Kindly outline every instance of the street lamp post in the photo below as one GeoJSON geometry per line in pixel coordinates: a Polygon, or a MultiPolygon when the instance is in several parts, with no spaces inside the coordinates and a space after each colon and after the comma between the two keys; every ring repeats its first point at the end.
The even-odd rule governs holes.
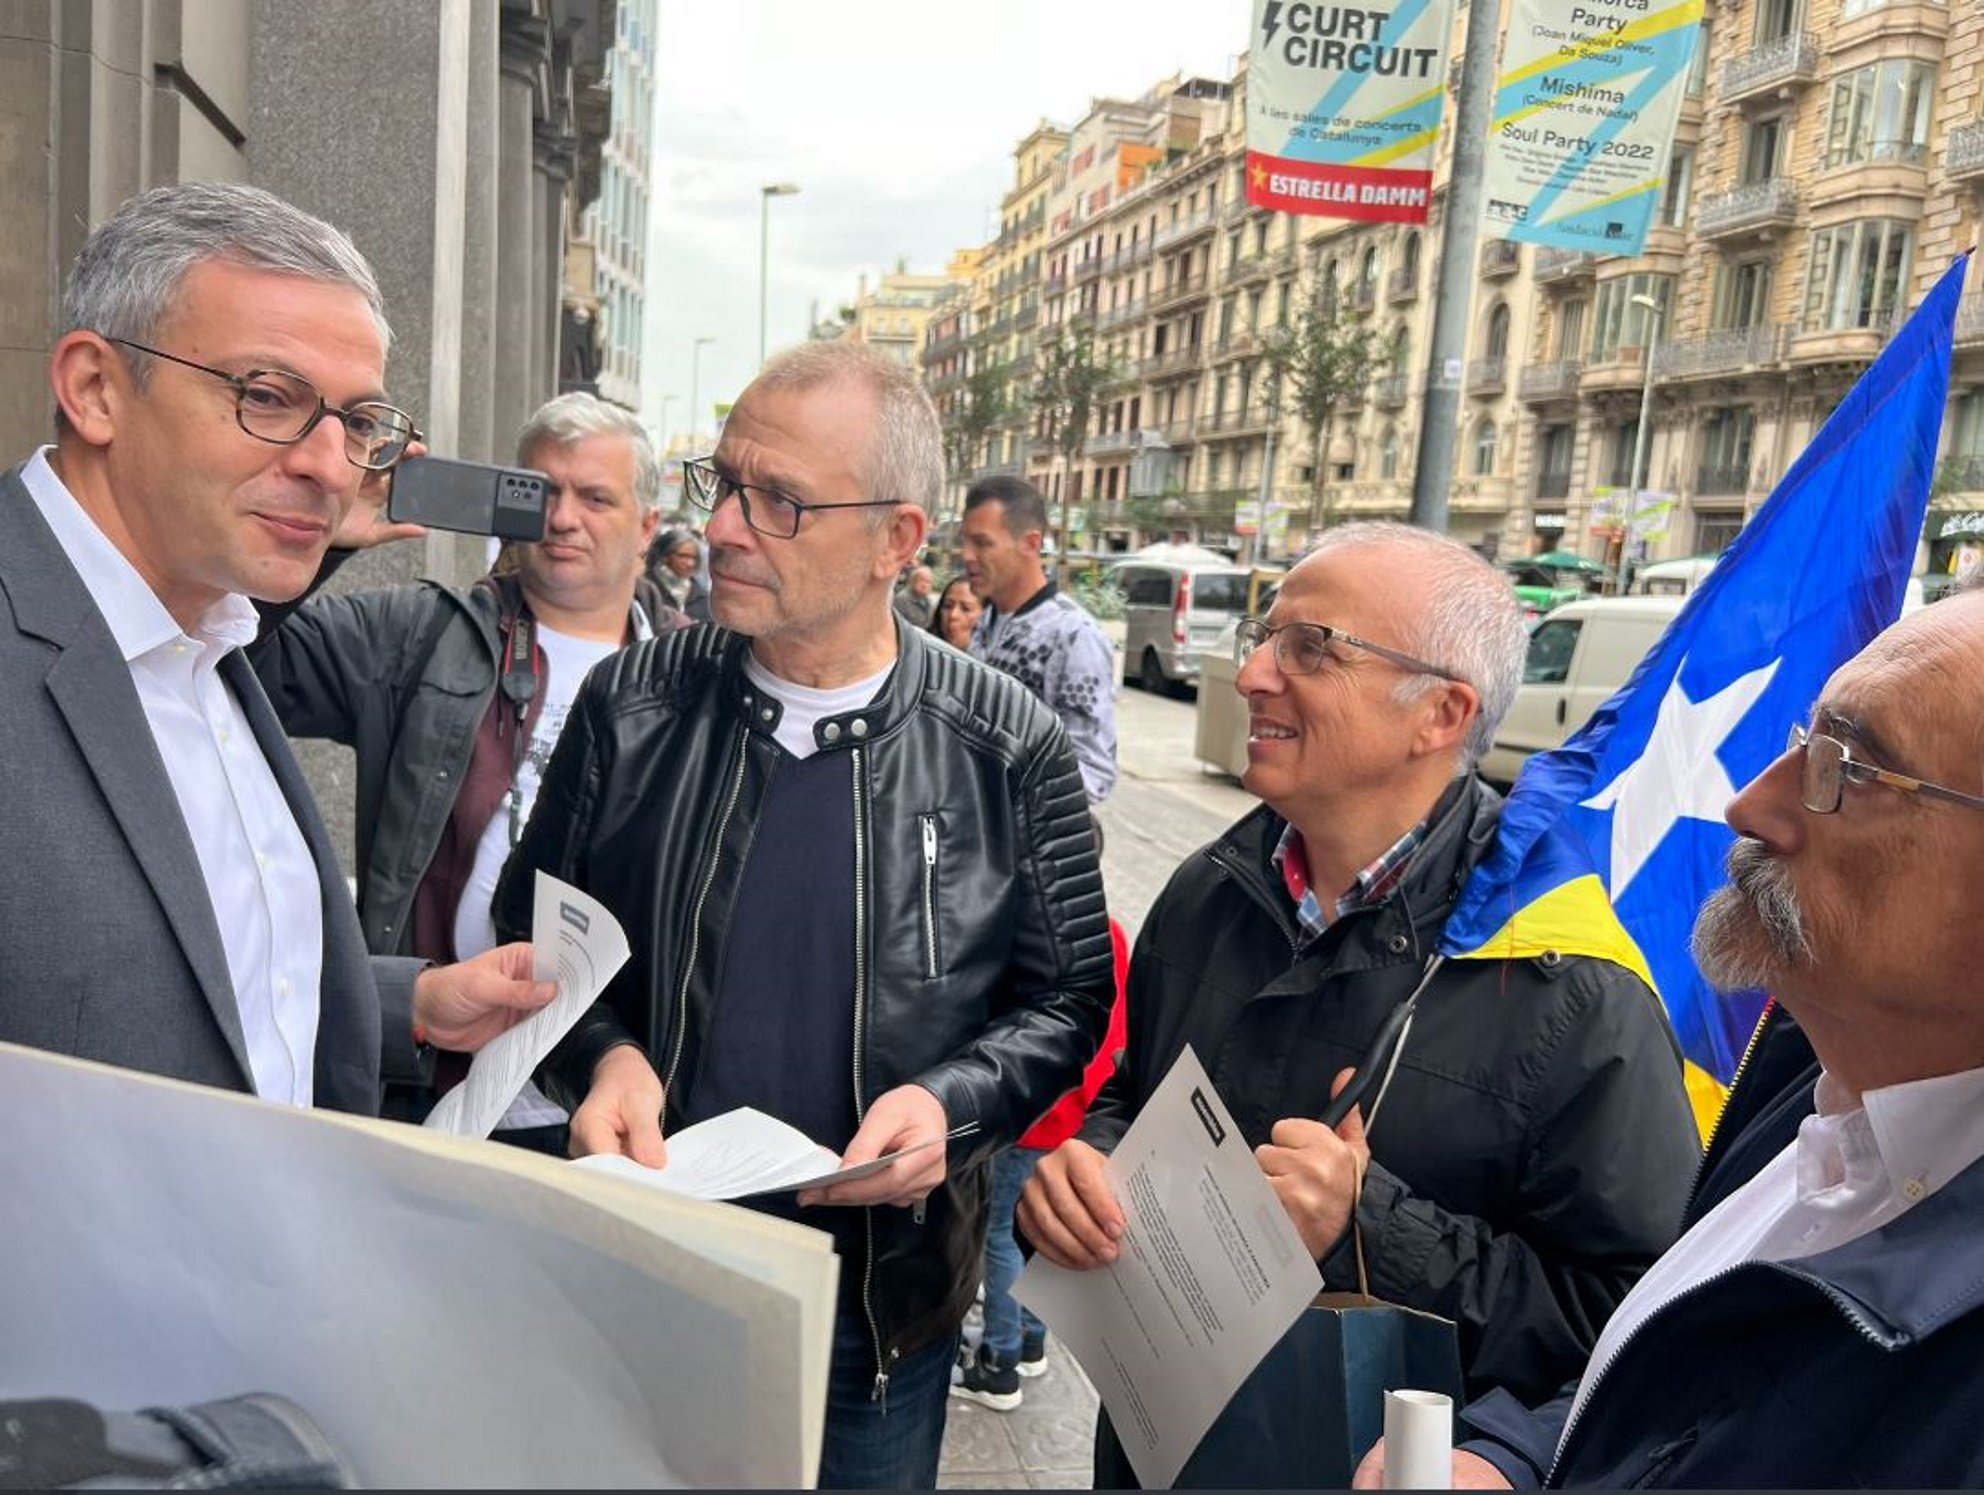
{"type": "Polygon", "coordinates": [[[1640,500],[1647,481],[1646,463],[1650,455],[1650,413],[1653,388],[1653,366],[1655,350],[1662,328],[1663,310],[1657,299],[1645,293],[1630,296],[1631,303],[1642,309],[1644,337],[1643,387],[1632,462],[1632,486],[1625,509],[1615,584],[1615,595],[1624,595],[1629,552],[1640,500]]]}
{"type": "Polygon", "coordinates": [[[766,354],[768,311],[768,240],[769,206],[772,197],[798,194],[800,189],[796,183],[784,182],[768,184],[761,187],[760,299],[760,311],[758,349],[759,365],[763,364],[766,354]]]}
{"type": "Polygon", "coordinates": [[[698,336],[693,340],[692,353],[692,370],[689,400],[690,404],[688,420],[690,445],[692,450],[698,445],[699,425],[699,369],[701,349],[717,340],[712,336],[698,336]]]}
{"type": "Polygon", "coordinates": [[[669,418],[669,408],[677,396],[670,394],[663,394],[660,398],[659,428],[657,434],[660,452],[666,454],[670,443],[669,418]]]}

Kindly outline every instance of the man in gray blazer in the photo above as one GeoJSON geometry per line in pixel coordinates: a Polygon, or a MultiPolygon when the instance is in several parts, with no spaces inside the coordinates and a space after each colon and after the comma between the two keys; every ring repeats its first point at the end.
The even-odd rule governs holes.
{"type": "Polygon", "coordinates": [[[324,829],[277,721],[238,648],[256,633],[252,599],[288,600],[306,589],[335,534],[374,522],[388,472],[418,438],[410,419],[383,399],[388,331],[372,271],[345,234],[262,191],[238,186],[184,185],[135,197],[89,236],[73,268],[51,366],[57,439],[0,479],[0,847],[0,1039],[299,1104],[375,1113],[382,1077],[418,1079],[425,1044],[472,1050],[548,1000],[553,988],[531,980],[529,945],[513,944],[453,967],[369,957],[324,829]]]}

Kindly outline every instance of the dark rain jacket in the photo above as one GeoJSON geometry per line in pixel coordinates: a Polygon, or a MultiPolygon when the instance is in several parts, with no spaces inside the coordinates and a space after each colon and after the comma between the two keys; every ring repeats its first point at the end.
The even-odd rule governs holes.
{"type": "MultiPolygon", "coordinates": [[[[1096,846],[1073,753],[1056,718],[1019,685],[897,621],[900,661],[871,704],[815,724],[816,745],[842,761],[855,824],[854,1104],[858,1115],[883,1092],[914,1081],[936,1094],[952,1127],[977,1122],[977,1132],[950,1145],[948,1179],[921,1209],[866,1210],[866,1260],[852,1260],[881,1375],[899,1358],[955,1329],[973,1296],[985,1227],[986,1164],[1077,1082],[1101,1040],[1114,990],[1096,846]]],[[[670,1129],[693,1086],[727,940],[776,938],[776,931],[731,926],[768,785],[784,755],[772,736],[780,710],[745,675],[747,639],[702,627],[634,646],[594,670],[568,719],[526,830],[498,888],[493,910],[499,935],[514,939],[529,927],[533,872],[542,868],[599,898],[629,932],[631,958],[546,1066],[570,1098],[583,1097],[598,1059],[615,1044],[638,1043],[665,1081],[670,1129]]]]}
{"type": "MultiPolygon", "coordinates": [[[[1446,961],[1420,1000],[1393,1080],[1370,1131],[1371,1164],[1357,1212],[1374,1295],[1455,1320],[1470,1395],[1501,1385],[1547,1395],[1583,1363],[1607,1317],[1647,1266],[1673,1241],[1701,1148],[1683,1085],[1681,1056],[1657,997],[1631,972],[1596,958],[1551,955],[1525,961],[1446,961]]],[[[1462,885],[1493,844],[1501,799],[1471,778],[1444,797],[1419,851],[1395,890],[1373,906],[1347,914],[1299,950],[1293,904],[1269,858],[1287,822],[1262,807],[1182,864],[1148,916],[1131,962],[1128,1056],[1093,1108],[1082,1137],[1106,1151],[1189,1042],[1251,1146],[1266,1142],[1276,1120],[1320,1115],[1337,1072],[1359,1064],[1385,1018],[1417,983],[1462,885]]],[[[1357,1288],[1349,1236],[1321,1264],[1329,1290],[1357,1288]]]]}

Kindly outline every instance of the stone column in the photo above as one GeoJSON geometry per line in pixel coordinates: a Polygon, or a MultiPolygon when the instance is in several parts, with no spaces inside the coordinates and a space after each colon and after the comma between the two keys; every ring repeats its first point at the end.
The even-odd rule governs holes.
{"type": "Polygon", "coordinates": [[[536,403],[531,341],[538,237],[533,170],[532,131],[538,73],[545,53],[527,21],[503,27],[498,85],[498,140],[495,227],[495,318],[491,354],[494,364],[493,395],[493,439],[499,447],[520,427],[536,403]]]}

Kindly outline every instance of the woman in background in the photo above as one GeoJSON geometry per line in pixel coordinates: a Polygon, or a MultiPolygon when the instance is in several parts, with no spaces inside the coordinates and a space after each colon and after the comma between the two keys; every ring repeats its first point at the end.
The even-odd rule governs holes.
{"type": "Polygon", "coordinates": [[[940,593],[929,631],[961,651],[969,652],[971,635],[982,610],[982,601],[971,591],[966,576],[959,575],[947,583],[940,593]]]}

